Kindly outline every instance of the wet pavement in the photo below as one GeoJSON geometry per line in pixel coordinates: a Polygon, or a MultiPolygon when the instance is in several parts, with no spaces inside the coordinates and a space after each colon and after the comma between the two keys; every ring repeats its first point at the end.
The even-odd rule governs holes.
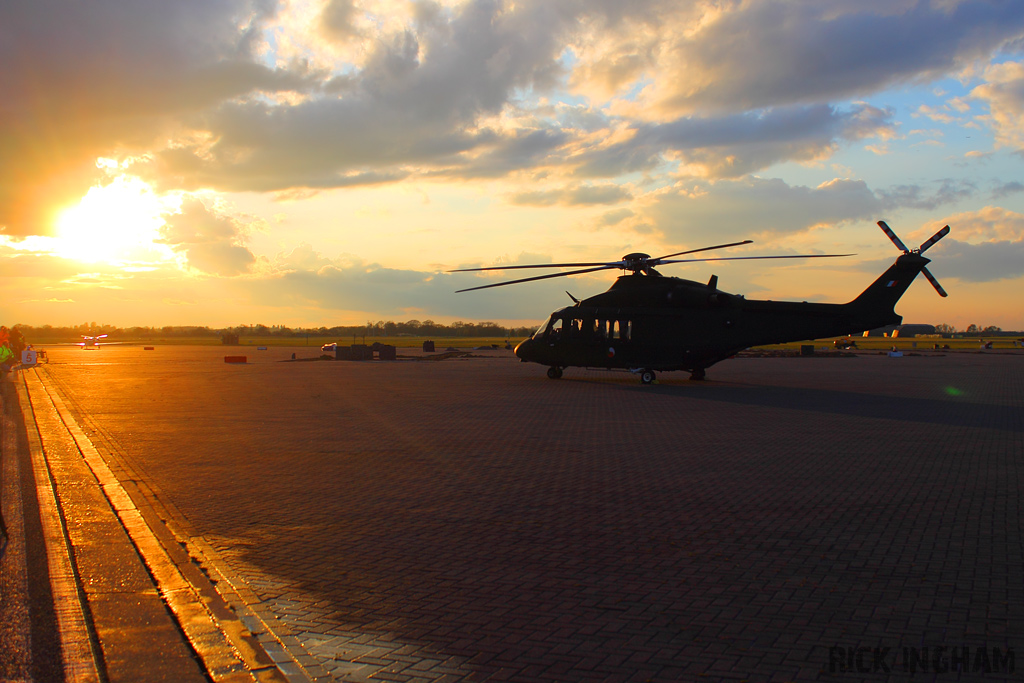
{"type": "MultiPolygon", "coordinates": [[[[30,372],[62,401],[96,451],[174,533],[254,634],[268,628],[282,648],[269,656],[297,665],[308,677],[344,680],[855,680],[905,680],[901,648],[1024,648],[1024,566],[1020,495],[1024,458],[1024,355],[1014,353],[737,359],[710,368],[708,383],[689,382],[685,373],[667,373],[652,387],[627,374],[569,369],[558,382],[502,350],[442,361],[283,362],[318,354],[314,349],[245,349],[247,365],[225,364],[222,357],[239,349],[158,346],[151,352],[138,347],[49,348],[50,363],[30,372]],[[894,654],[880,667],[872,660],[847,659],[846,652],[888,647],[894,654]]],[[[985,679],[1015,678],[997,670],[985,679]]]]}

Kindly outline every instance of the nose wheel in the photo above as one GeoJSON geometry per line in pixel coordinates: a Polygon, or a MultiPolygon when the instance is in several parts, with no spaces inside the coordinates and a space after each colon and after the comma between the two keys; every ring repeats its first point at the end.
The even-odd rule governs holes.
{"type": "Polygon", "coordinates": [[[646,385],[651,384],[655,381],[656,377],[655,373],[651,370],[643,370],[640,374],[641,383],[646,385]]]}
{"type": "Polygon", "coordinates": [[[548,379],[560,379],[563,374],[562,368],[556,366],[548,367],[547,373],[548,379]]]}

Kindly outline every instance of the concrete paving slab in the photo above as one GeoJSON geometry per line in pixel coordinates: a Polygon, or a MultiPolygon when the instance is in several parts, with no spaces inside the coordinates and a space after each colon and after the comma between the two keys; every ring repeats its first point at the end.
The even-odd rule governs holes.
{"type": "MultiPolygon", "coordinates": [[[[269,630],[258,638],[284,643],[296,664],[309,656],[339,681],[384,678],[411,680],[675,680],[694,677],[728,680],[823,680],[858,672],[832,671],[834,647],[1014,647],[1013,633],[1024,633],[1024,574],[1019,497],[1024,436],[1024,355],[932,354],[893,359],[863,353],[854,358],[737,359],[714,367],[706,384],[664,374],[659,385],[643,387],[627,374],[571,370],[556,383],[508,355],[435,362],[283,362],[268,351],[245,366],[224,365],[221,350],[192,347],[143,356],[127,347],[91,353],[55,350],[41,371],[118,476],[145,483],[154,505],[232,602],[269,630]]],[[[901,680],[899,671],[871,680],[901,680]]]]}

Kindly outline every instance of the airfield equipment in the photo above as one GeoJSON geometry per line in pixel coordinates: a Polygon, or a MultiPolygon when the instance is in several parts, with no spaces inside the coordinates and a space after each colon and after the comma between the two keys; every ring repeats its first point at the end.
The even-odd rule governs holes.
{"type": "Polygon", "coordinates": [[[706,368],[744,349],[755,346],[851,334],[903,321],[893,307],[921,271],[941,296],[947,295],[925,266],[931,261],[921,255],[950,231],[948,224],[915,250],[908,249],[883,220],[877,223],[903,254],[859,296],[845,304],[750,300],[718,289],[718,277],[713,274],[706,284],[662,275],[655,268],[667,264],[712,261],[836,257],[848,254],[727,257],[680,259],[674,257],[748,244],[748,240],[653,257],[643,253],[631,253],[614,262],[543,264],[458,269],[453,272],[547,268],[578,268],[570,271],[513,280],[457,290],[462,292],[613,269],[627,271],[606,292],[581,300],[571,297],[575,304],[553,312],[537,331],[514,349],[521,361],[548,365],[548,378],[559,379],[566,367],[623,368],[638,374],[645,385],[655,381],[655,371],[689,370],[691,379],[704,380],[706,368]]]}

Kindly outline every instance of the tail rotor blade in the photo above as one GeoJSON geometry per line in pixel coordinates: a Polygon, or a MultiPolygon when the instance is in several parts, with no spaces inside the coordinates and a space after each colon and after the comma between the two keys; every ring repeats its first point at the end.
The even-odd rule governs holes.
{"type": "Polygon", "coordinates": [[[934,235],[920,246],[919,253],[923,253],[950,232],[950,226],[946,225],[934,235]]]}
{"type": "Polygon", "coordinates": [[[905,245],[888,225],[885,221],[879,220],[877,224],[898,249],[905,253],[909,253],[909,249],[905,245]]]}
{"type": "MultiPolygon", "coordinates": [[[[927,268],[922,268],[922,273],[935,289],[941,297],[947,297],[948,295],[934,276],[930,272],[927,268]]],[[[948,227],[944,229],[948,232],[948,227]]]]}

